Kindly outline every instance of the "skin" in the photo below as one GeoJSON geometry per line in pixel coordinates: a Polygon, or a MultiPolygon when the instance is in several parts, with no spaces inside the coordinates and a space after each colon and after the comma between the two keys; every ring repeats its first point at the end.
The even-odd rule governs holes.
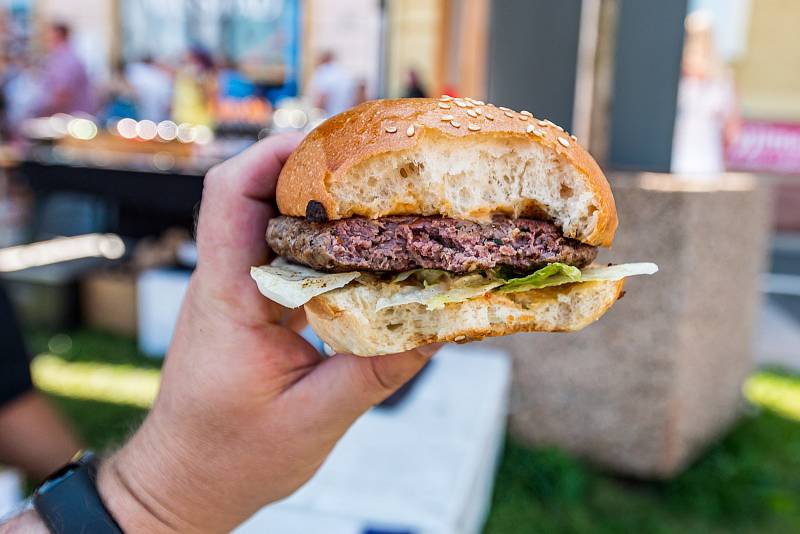
{"type": "MultiPolygon", "coordinates": [[[[264,237],[269,219],[277,214],[274,204],[276,180],[283,163],[299,142],[299,136],[279,136],[264,140],[247,151],[211,170],[206,177],[198,229],[199,263],[191,281],[163,373],[160,393],[150,414],[128,443],[101,466],[97,485],[107,507],[126,532],[227,532],[267,504],[290,495],[314,474],[341,436],[365,411],[391,394],[419,371],[438,348],[430,346],[397,355],[368,358],[339,354],[325,360],[296,333],[303,319],[261,296],[249,275],[249,267],[269,261],[269,253],[264,237]]],[[[15,521],[37,522],[36,514],[30,511],[15,521]]],[[[13,532],[13,523],[0,528],[0,533],[13,532]]]]}
{"type": "Polygon", "coordinates": [[[34,480],[42,480],[70,459],[81,446],[79,441],[42,394],[36,391],[30,391],[7,405],[0,412],[0,464],[14,466],[21,469],[34,480]]]}

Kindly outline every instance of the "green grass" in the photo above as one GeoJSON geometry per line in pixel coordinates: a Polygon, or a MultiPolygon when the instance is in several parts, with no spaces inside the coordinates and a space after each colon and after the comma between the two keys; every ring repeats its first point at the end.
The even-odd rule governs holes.
{"type": "MultiPolygon", "coordinates": [[[[134,340],[91,330],[82,330],[68,333],[68,341],[63,334],[55,337],[39,330],[29,332],[27,337],[30,351],[34,354],[54,352],[62,359],[69,362],[94,362],[133,366],[146,369],[159,369],[162,361],[144,356],[138,351],[134,340]]],[[[114,404],[50,395],[58,407],[72,422],[79,434],[90,447],[96,450],[105,450],[119,446],[140,424],[148,411],[134,406],[114,404]]]]}
{"type": "MultiPolygon", "coordinates": [[[[800,376],[772,370],[757,373],[744,388],[749,399],[758,404],[723,440],[709,450],[684,473],[671,481],[659,483],[636,481],[612,476],[556,450],[529,449],[511,439],[506,444],[497,479],[486,534],[565,533],[793,533],[800,532],[800,376]]],[[[40,332],[32,332],[28,338],[36,352],[54,351],[66,361],[115,363],[158,369],[160,362],[140,355],[131,340],[89,331],[70,333],[70,340],[59,338],[55,340],[40,332]]],[[[99,450],[120,444],[140,422],[147,411],[137,408],[54,396],[56,403],[73,422],[88,444],[99,450]]]]}
{"type": "Polygon", "coordinates": [[[616,533],[620,532],[681,533],[745,532],[771,533],[800,532],[800,423],[765,411],[745,418],[728,436],[681,475],[669,482],[651,483],[628,480],[606,475],[558,451],[528,449],[511,440],[507,443],[498,476],[486,534],[565,532],[570,533],[616,533]]]}

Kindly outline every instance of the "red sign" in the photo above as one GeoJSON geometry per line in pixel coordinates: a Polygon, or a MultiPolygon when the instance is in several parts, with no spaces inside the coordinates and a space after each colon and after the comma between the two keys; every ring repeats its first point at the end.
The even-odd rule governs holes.
{"type": "Polygon", "coordinates": [[[731,170],[735,170],[777,174],[791,174],[800,175],[800,124],[767,122],[745,121],[739,134],[733,143],[726,149],[726,167],[731,170]]]}

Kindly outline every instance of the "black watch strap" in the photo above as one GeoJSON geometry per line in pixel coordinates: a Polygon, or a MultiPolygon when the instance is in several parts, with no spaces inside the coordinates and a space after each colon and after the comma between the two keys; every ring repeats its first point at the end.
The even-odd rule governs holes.
{"type": "Polygon", "coordinates": [[[39,486],[33,497],[33,503],[36,510],[52,534],[77,534],[81,533],[114,534],[122,534],[122,530],[107,510],[97,490],[96,483],[98,460],[93,453],[87,452],[60,469],[39,486]]]}

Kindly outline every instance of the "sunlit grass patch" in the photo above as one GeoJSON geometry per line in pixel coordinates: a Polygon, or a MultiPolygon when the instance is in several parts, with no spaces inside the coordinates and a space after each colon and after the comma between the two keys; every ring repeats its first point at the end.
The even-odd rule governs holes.
{"type": "Polygon", "coordinates": [[[38,388],[51,394],[59,395],[64,397],[149,408],[152,404],[158,391],[160,379],[160,371],[155,369],[146,369],[124,364],[111,364],[92,362],[68,362],[51,354],[43,354],[35,357],[31,365],[32,378],[38,388]]]}
{"type": "Polygon", "coordinates": [[[800,421],[800,377],[782,374],[771,371],[760,371],[749,377],[743,388],[745,397],[752,403],[758,406],[769,409],[782,416],[800,421]]]}

